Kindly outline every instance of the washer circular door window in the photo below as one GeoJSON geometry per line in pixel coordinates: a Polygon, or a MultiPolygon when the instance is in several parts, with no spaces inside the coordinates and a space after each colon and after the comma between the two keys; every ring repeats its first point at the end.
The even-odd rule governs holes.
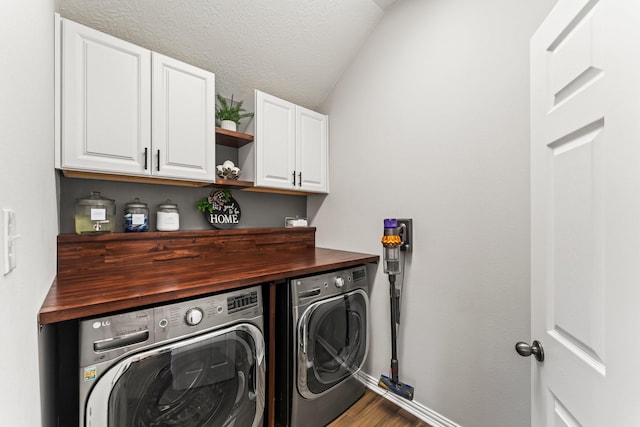
{"type": "Polygon", "coordinates": [[[259,329],[250,324],[241,324],[229,328],[204,334],[196,337],[139,353],[124,359],[110,368],[96,384],[88,399],[86,415],[87,425],[102,425],[112,427],[146,425],[178,425],[182,427],[226,426],[235,419],[235,425],[254,426],[261,418],[264,407],[264,394],[256,391],[264,388],[264,338],[259,329]]]}
{"type": "Polygon", "coordinates": [[[356,372],[362,367],[368,351],[367,329],[368,319],[368,298],[363,290],[359,289],[351,292],[311,304],[303,313],[298,324],[298,388],[301,395],[310,400],[323,394],[356,372]]]}

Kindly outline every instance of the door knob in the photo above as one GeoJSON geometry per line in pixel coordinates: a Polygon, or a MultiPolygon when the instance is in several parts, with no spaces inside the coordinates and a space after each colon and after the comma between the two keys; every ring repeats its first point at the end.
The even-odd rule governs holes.
{"type": "Polygon", "coordinates": [[[516,352],[520,355],[524,357],[528,357],[533,354],[537,361],[542,362],[544,361],[544,351],[542,346],[540,342],[536,340],[534,340],[531,345],[524,342],[518,342],[515,346],[516,352]]]}

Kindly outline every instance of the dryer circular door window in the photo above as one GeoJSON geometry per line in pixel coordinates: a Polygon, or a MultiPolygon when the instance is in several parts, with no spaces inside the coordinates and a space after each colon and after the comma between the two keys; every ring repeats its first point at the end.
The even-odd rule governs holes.
{"type": "Polygon", "coordinates": [[[236,425],[252,426],[261,419],[264,402],[263,390],[264,384],[264,338],[259,329],[250,324],[240,324],[229,328],[209,333],[132,355],[115,364],[94,386],[87,403],[87,425],[122,426],[178,425],[182,427],[203,427],[224,426],[234,419],[236,425]]]}
{"type": "Polygon", "coordinates": [[[300,317],[298,325],[298,389],[301,395],[310,400],[325,393],[360,369],[366,357],[368,348],[367,332],[368,300],[366,293],[362,289],[357,290],[311,304],[300,317]]]}

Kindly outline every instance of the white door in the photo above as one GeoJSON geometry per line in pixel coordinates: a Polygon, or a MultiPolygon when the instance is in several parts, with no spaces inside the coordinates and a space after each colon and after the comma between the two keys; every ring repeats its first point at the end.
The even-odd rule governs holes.
{"type": "Polygon", "coordinates": [[[542,363],[532,359],[532,427],[571,426],[625,427],[640,426],[640,342],[635,334],[640,328],[640,3],[635,1],[598,0],[560,0],[531,40],[531,87],[532,271],[532,340],[540,340],[546,357],[542,363]]]}
{"type": "Polygon", "coordinates": [[[327,116],[305,108],[298,106],[296,108],[296,159],[298,178],[297,183],[299,190],[324,193],[328,191],[328,184],[327,180],[328,172],[328,120],[327,116]]]}
{"type": "Polygon", "coordinates": [[[144,169],[144,153],[150,149],[151,109],[150,90],[151,51],[68,20],[62,20],[62,147],[61,168],[141,175],[150,175],[150,168],[144,169]]]}
{"type": "Polygon", "coordinates": [[[278,188],[288,190],[296,189],[294,185],[294,175],[297,182],[295,159],[296,140],[295,129],[295,104],[256,90],[256,109],[255,113],[256,127],[255,132],[256,170],[255,185],[261,187],[278,188]]]}
{"type": "Polygon", "coordinates": [[[213,73],[154,52],[152,58],[153,75],[152,86],[152,131],[153,135],[152,174],[159,177],[215,182],[215,77],[213,73]]]}

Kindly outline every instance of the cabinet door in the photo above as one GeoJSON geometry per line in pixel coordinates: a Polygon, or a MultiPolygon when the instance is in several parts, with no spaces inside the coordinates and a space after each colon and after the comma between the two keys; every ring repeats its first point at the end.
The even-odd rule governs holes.
{"type": "Polygon", "coordinates": [[[298,106],[296,109],[296,159],[298,179],[297,184],[299,189],[303,191],[317,192],[324,193],[328,192],[328,116],[298,106]]]}
{"type": "Polygon", "coordinates": [[[294,184],[294,175],[296,171],[295,160],[295,105],[289,102],[256,90],[256,109],[255,113],[256,127],[255,131],[256,169],[255,185],[259,187],[265,187],[291,190],[295,189],[294,184]]]}
{"type": "Polygon", "coordinates": [[[145,152],[150,150],[150,131],[151,109],[150,100],[151,54],[148,50],[68,20],[63,20],[62,35],[62,92],[61,167],[69,169],[99,171],[137,175],[150,175],[150,166],[145,171],[145,152]]]}
{"type": "Polygon", "coordinates": [[[203,181],[215,181],[215,77],[213,73],[184,63],[157,53],[153,52],[152,104],[153,164],[153,175],[170,178],[203,181]]]}

